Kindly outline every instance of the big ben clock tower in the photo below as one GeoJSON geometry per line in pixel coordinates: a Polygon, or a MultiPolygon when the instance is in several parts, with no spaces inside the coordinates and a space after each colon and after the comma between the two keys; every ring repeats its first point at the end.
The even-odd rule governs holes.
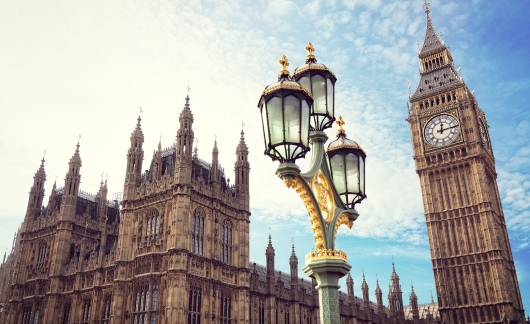
{"type": "Polygon", "coordinates": [[[455,70],[452,55],[437,34],[432,24],[428,2],[424,4],[427,17],[427,25],[424,43],[419,53],[421,82],[410,98],[411,105],[407,120],[410,126],[416,169],[420,180],[440,314],[446,323],[522,323],[524,316],[520,292],[496,180],[497,175],[485,114],[478,105],[475,97],[455,70]]]}

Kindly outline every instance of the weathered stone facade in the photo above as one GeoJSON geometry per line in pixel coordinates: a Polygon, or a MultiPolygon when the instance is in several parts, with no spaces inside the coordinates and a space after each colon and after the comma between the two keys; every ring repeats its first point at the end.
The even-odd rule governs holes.
{"type": "Polygon", "coordinates": [[[427,28],[424,43],[419,54],[421,79],[417,89],[411,96],[408,120],[412,138],[416,169],[420,180],[440,313],[442,319],[449,323],[524,323],[524,314],[519,287],[496,179],[495,163],[484,112],[480,108],[473,93],[455,69],[450,51],[436,33],[430,18],[428,4],[426,4],[427,28]]]}
{"type": "MultiPolygon", "coordinates": [[[[315,281],[298,277],[298,260],[293,247],[290,259],[290,273],[281,273],[275,269],[275,254],[270,236],[265,266],[249,262],[249,184],[250,166],[243,131],[236,151],[235,180],[232,185],[218,162],[218,148],[214,143],[211,163],[201,160],[193,148],[193,117],[187,96],[174,146],[164,149],[159,145],[146,171],[142,172],[144,138],[140,118],[131,136],[127,159],[123,198],[122,202],[107,199],[107,183],[102,181],[98,194],[92,195],[79,190],[82,164],[78,145],[70,161],[63,188],[54,185],[46,207],[42,207],[45,180],[44,159],[34,178],[25,218],[10,254],[0,267],[0,302],[5,303],[0,322],[12,324],[91,323],[194,323],[318,324],[318,297],[315,281]]],[[[411,295],[411,308],[406,319],[399,279],[394,269],[392,273],[388,308],[383,306],[382,293],[377,282],[376,303],[370,302],[367,282],[363,279],[362,285],[363,299],[353,295],[353,279],[347,275],[347,294],[339,293],[341,323],[409,323],[437,322],[437,314],[428,312],[420,318],[415,293],[411,295]]]]}

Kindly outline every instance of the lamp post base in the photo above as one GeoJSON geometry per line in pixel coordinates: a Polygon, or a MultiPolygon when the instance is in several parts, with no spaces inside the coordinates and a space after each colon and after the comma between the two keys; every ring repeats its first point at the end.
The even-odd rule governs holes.
{"type": "Polygon", "coordinates": [[[318,284],[316,288],[319,294],[320,324],[340,324],[340,316],[338,292],[340,286],[338,283],[339,279],[348,273],[351,267],[348,263],[342,260],[334,259],[323,258],[310,260],[308,264],[303,269],[304,273],[309,276],[315,278],[318,284]]]}

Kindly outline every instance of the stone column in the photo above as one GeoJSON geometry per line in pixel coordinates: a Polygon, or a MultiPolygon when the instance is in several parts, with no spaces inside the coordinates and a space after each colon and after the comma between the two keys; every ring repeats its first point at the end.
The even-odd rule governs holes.
{"type": "Polygon", "coordinates": [[[318,284],[316,288],[319,294],[319,302],[320,324],[340,324],[340,315],[338,290],[340,286],[338,283],[339,279],[347,274],[352,267],[344,260],[333,258],[318,257],[311,259],[307,265],[303,269],[304,273],[309,276],[315,278],[318,284]]]}

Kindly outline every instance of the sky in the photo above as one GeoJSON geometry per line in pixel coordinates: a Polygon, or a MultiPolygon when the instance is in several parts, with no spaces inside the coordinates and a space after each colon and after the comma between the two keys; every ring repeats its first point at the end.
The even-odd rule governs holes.
{"type": "MultiPolygon", "coordinates": [[[[295,244],[301,274],[305,256],[314,244],[308,216],[301,200],[274,175],[277,164],[264,155],[258,100],[264,87],[276,81],[282,53],[289,57],[289,72],[304,64],[306,42],[313,42],[316,58],[336,73],[336,113],[343,116],[348,137],[358,142],[367,153],[366,184],[368,198],[356,208],[361,215],[351,230],[341,226],[336,243],[348,256],[356,293],[359,297],[363,271],[370,288],[371,300],[375,300],[375,283],[378,278],[386,300],[393,257],[407,304],[412,279],[420,303],[429,303],[435,288],[418,177],[415,171],[407,117],[408,81],[413,92],[419,80],[417,51],[425,36],[426,17],[420,0],[355,0],[301,1],[279,0],[103,1],[56,1],[0,0],[0,170],[0,250],[10,249],[15,231],[23,220],[33,177],[45,152],[46,202],[54,181],[62,187],[69,160],[80,137],[81,190],[96,194],[103,172],[111,193],[122,192],[129,138],[142,107],[142,127],[145,137],[145,164],[160,140],[164,148],[173,144],[188,85],[199,157],[209,162],[216,137],[221,165],[231,179],[242,123],[250,152],[251,176],[251,260],[264,265],[269,228],[276,251],[276,267],[287,273],[291,242],[295,244]]],[[[487,118],[496,161],[499,187],[525,310],[530,311],[530,115],[530,48],[529,1],[473,1],[431,0],[431,17],[437,32],[442,35],[468,87],[472,89],[487,118]]],[[[302,170],[309,161],[299,161],[302,170]]],[[[328,135],[333,138],[336,127],[328,135]]]]}

